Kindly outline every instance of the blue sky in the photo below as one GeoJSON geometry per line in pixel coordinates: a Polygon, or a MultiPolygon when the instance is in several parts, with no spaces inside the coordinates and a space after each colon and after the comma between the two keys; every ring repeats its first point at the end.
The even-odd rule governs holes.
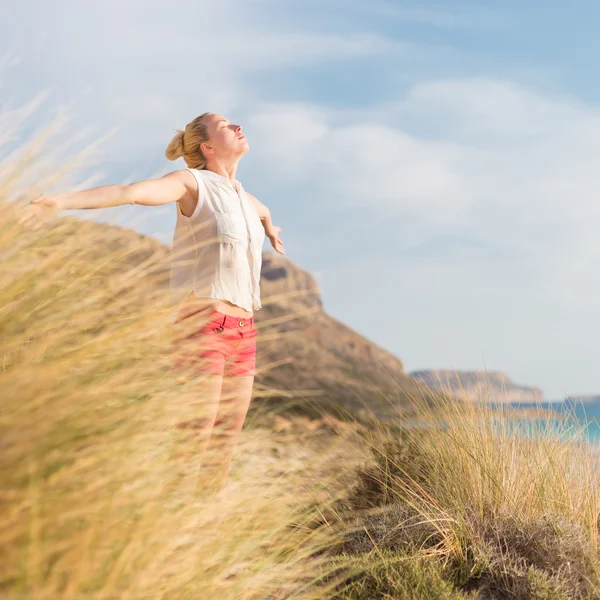
{"type": "MultiPolygon", "coordinates": [[[[327,312],[401,358],[407,369],[440,368],[505,370],[518,383],[541,386],[550,400],[569,394],[600,393],[600,373],[595,364],[599,338],[600,184],[600,87],[593,73],[600,46],[595,25],[600,17],[600,3],[553,0],[465,2],[422,0],[388,2],[232,0],[213,2],[185,0],[172,4],[162,1],[45,2],[23,0],[3,9],[0,36],[4,49],[0,72],[3,108],[19,107],[46,89],[51,93],[36,112],[41,120],[61,105],[70,105],[68,131],[96,139],[117,125],[120,129],[93,155],[98,184],[139,180],[185,166],[165,160],[164,150],[173,133],[203,111],[220,112],[243,124],[252,148],[237,173],[245,187],[270,207],[275,223],[282,227],[288,258],[317,277],[327,312]]],[[[159,208],[125,207],[83,216],[131,226],[169,243],[176,216],[173,205],[159,208]]]]}

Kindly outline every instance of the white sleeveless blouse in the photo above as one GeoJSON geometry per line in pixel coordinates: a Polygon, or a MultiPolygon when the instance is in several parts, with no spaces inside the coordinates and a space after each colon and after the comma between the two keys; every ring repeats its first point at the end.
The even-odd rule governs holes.
{"type": "Polygon", "coordinates": [[[188,217],[183,214],[177,201],[177,217],[171,252],[170,288],[177,298],[183,299],[192,290],[197,297],[227,300],[249,311],[255,311],[261,308],[259,283],[265,232],[257,212],[240,183],[236,180],[237,192],[227,178],[208,170],[188,169],[194,176],[198,184],[198,203],[192,215],[188,217]]]}

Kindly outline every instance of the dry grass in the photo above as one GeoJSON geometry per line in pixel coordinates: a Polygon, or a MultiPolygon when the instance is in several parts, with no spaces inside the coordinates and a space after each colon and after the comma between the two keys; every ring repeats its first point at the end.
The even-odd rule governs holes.
{"type": "Polygon", "coordinates": [[[360,480],[347,508],[366,511],[355,520],[340,551],[351,555],[390,552],[433,562],[446,580],[465,592],[476,590],[479,598],[600,598],[598,550],[598,520],[600,504],[597,451],[587,440],[582,429],[569,419],[553,419],[543,410],[525,426],[507,407],[494,408],[489,405],[461,403],[441,399],[435,406],[419,407],[418,427],[406,427],[398,434],[391,435],[387,430],[373,437],[372,444],[376,463],[360,473],[360,480]]]}

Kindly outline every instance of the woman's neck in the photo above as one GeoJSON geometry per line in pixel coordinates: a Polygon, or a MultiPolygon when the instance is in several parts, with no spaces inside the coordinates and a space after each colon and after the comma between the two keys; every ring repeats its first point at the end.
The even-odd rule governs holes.
{"type": "Polygon", "coordinates": [[[216,173],[229,180],[231,184],[235,189],[236,185],[236,180],[235,178],[239,159],[233,161],[220,161],[216,160],[208,162],[205,168],[210,171],[216,173]]]}

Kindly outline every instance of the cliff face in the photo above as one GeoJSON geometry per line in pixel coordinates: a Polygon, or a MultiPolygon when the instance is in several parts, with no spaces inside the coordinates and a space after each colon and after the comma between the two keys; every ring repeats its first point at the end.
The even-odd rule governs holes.
{"type": "Polygon", "coordinates": [[[262,258],[261,281],[261,295],[263,305],[267,304],[267,308],[276,303],[290,307],[301,308],[301,307],[322,309],[323,305],[315,278],[306,271],[299,268],[288,259],[273,253],[264,253],[262,258]]]}
{"type": "Polygon", "coordinates": [[[472,401],[501,403],[520,402],[535,402],[544,401],[543,392],[539,388],[519,385],[510,380],[509,376],[499,371],[484,372],[478,371],[425,370],[410,372],[411,377],[433,390],[445,391],[460,398],[472,401]]]}
{"type": "Polygon", "coordinates": [[[336,407],[357,414],[375,413],[378,417],[391,416],[398,410],[410,410],[410,398],[422,396],[424,389],[405,373],[401,361],[393,355],[325,313],[316,281],[310,274],[293,264],[289,259],[273,253],[265,253],[263,257],[261,284],[262,309],[256,312],[256,322],[261,328],[257,355],[258,369],[280,361],[284,363],[258,374],[256,383],[272,386],[282,390],[305,390],[304,396],[316,407],[325,407],[328,412],[336,407]]]}

